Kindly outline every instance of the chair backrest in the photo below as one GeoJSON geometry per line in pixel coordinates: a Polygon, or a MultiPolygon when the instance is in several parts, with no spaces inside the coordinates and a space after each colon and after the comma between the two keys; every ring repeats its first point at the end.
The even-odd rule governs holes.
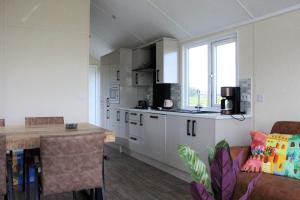
{"type": "Polygon", "coordinates": [[[6,193],[6,140],[5,136],[1,135],[0,136],[0,195],[5,195],[6,193]]]}
{"type": "Polygon", "coordinates": [[[5,119],[0,119],[0,127],[4,127],[5,125],[5,119]]]}
{"type": "Polygon", "coordinates": [[[64,124],[64,117],[26,117],[25,120],[25,126],[40,125],[57,124],[64,124]]]}
{"type": "Polygon", "coordinates": [[[271,133],[289,134],[300,134],[300,122],[294,121],[279,121],[275,123],[272,128],[271,133]]]}
{"type": "Polygon", "coordinates": [[[103,152],[105,135],[100,133],[94,133],[92,134],[86,134],[62,136],[47,136],[41,137],[40,142],[41,161],[42,171],[42,189],[43,195],[47,195],[89,189],[102,187],[103,183],[102,178],[102,172],[103,152]]]}

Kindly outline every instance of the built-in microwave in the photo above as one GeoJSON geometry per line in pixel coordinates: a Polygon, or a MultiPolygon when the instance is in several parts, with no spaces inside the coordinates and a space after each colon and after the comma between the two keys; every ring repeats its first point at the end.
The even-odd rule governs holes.
{"type": "Polygon", "coordinates": [[[120,85],[118,84],[113,83],[110,85],[109,92],[109,103],[115,104],[119,104],[120,102],[120,85]]]}

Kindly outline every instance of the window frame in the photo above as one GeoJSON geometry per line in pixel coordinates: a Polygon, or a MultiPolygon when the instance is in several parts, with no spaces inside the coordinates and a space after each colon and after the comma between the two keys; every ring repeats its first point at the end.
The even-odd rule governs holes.
{"type": "Polygon", "coordinates": [[[182,45],[182,101],[181,106],[186,109],[194,109],[195,107],[189,105],[189,98],[188,94],[189,80],[188,73],[189,68],[188,49],[204,45],[208,45],[208,75],[207,73],[208,79],[208,107],[206,108],[219,109],[221,104],[215,104],[214,102],[216,99],[216,66],[214,60],[215,60],[214,56],[214,49],[213,49],[216,45],[224,44],[232,42],[235,42],[236,51],[235,55],[236,55],[236,70],[235,78],[236,86],[238,85],[239,75],[239,57],[238,46],[239,48],[238,39],[238,32],[234,32],[229,34],[209,38],[192,42],[186,43],[182,45]]]}

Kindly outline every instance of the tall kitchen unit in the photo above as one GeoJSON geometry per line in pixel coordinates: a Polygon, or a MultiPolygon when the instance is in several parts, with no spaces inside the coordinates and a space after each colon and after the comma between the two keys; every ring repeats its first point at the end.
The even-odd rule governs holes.
{"type": "Polygon", "coordinates": [[[124,137],[125,134],[119,133],[118,122],[125,118],[125,113],[120,111],[118,108],[125,106],[135,106],[137,100],[136,97],[136,88],[132,86],[132,49],[121,48],[101,57],[100,74],[100,86],[101,122],[101,126],[115,131],[118,136],[124,137]]]}

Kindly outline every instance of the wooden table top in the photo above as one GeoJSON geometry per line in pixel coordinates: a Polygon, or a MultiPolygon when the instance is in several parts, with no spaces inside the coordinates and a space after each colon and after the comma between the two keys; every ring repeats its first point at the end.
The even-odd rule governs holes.
{"type": "Polygon", "coordinates": [[[6,145],[7,151],[21,149],[31,149],[40,147],[40,136],[61,135],[70,135],[70,134],[74,135],[81,134],[98,133],[102,133],[106,135],[105,142],[107,143],[115,141],[115,135],[112,131],[99,127],[86,123],[78,123],[78,129],[65,129],[65,125],[42,125],[26,127],[24,126],[9,126],[0,128],[0,134],[6,136],[6,145]]]}

